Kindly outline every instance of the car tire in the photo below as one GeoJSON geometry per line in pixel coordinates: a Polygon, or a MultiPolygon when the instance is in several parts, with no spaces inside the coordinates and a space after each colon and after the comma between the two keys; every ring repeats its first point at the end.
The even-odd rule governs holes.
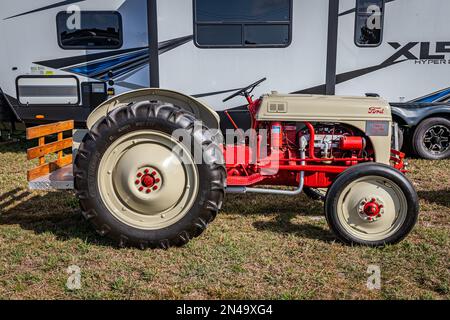
{"type": "Polygon", "coordinates": [[[445,159],[450,157],[450,120],[445,118],[436,118],[430,118],[423,121],[419,124],[415,130],[413,137],[413,150],[421,158],[432,160],[438,160],[445,159]]]}

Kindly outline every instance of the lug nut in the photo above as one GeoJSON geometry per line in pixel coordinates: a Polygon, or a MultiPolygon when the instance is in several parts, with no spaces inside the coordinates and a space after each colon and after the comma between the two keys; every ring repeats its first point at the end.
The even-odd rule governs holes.
{"type": "Polygon", "coordinates": [[[149,172],[149,169],[145,169],[144,172],[146,174],[150,173],[149,172]]]}
{"type": "Polygon", "coordinates": [[[139,172],[137,175],[138,178],[142,177],[142,173],[139,172]]]}
{"type": "Polygon", "coordinates": [[[145,189],[141,186],[139,189],[140,192],[141,190],[141,192],[145,189]]]}
{"type": "Polygon", "coordinates": [[[156,191],[158,188],[158,186],[154,186],[153,189],[154,190],[156,191]]]}
{"type": "Polygon", "coordinates": [[[154,171],[150,174],[153,176],[157,175],[156,174],[156,172],[154,171]]]}
{"type": "Polygon", "coordinates": [[[160,179],[158,177],[155,181],[157,182],[155,183],[159,183],[160,181],[160,179]]]}
{"type": "Polygon", "coordinates": [[[140,182],[140,180],[136,180],[135,183],[137,186],[140,182]]]}
{"type": "Polygon", "coordinates": [[[151,193],[151,191],[152,190],[148,189],[146,191],[147,194],[151,193]]]}

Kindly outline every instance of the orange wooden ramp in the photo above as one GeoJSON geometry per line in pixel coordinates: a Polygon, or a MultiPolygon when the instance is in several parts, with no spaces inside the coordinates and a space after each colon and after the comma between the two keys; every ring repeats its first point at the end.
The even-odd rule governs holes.
{"type": "Polygon", "coordinates": [[[64,132],[69,132],[71,136],[74,128],[74,120],[69,120],[56,123],[37,126],[28,128],[26,132],[26,136],[27,140],[38,139],[38,145],[27,150],[27,156],[28,160],[38,159],[38,166],[27,171],[27,177],[30,189],[38,189],[42,190],[53,189],[73,189],[72,153],[65,154],[64,150],[71,150],[73,145],[73,138],[69,137],[64,138],[64,132]],[[51,154],[56,154],[56,160],[46,161],[46,157],[50,157],[51,154]],[[53,142],[45,143],[51,137],[53,137],[53,142]]]}

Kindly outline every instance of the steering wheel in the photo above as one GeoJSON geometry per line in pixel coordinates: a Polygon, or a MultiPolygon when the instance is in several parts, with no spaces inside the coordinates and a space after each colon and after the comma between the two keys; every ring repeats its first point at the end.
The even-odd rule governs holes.
{"type": "Polygon", "coordinates": [[[255,88],[263,82],[267,80],[267,78],[264,78],[246,87],[241,89],[223,100],[223,102],[226,102],[238,96],[242,95],[247,97],[255,88]]]}

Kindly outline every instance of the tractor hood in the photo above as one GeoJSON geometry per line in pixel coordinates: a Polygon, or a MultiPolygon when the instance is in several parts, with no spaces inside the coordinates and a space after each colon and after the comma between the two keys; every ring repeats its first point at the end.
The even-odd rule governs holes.
{"type": "Polygon", "coordinates": [[[317,122],[329,121],[334,122],[363,121],[371,120],[384,121],[392,121],[391,108],[388,102],[382,99],[375,97],[332,96],[316,95],[297,95],[291,94],[287,95],[275,93],[262,96],[262,103],[257,115],[257,121],[306,121],[317,122]]]}

